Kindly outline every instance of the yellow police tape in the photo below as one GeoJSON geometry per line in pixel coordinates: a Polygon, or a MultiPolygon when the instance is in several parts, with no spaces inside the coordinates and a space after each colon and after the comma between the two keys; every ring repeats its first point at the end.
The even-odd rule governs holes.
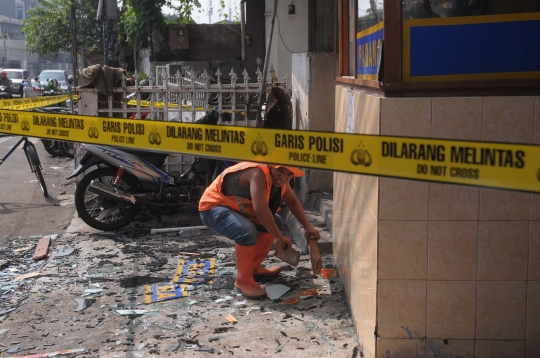
{"type": "Polygon", "coordinates": [[[58,96],[42,96],[36,97],[5,100],[0,100],[0,110],[10,109],[13,110],[23,110],[41,107],[62,102],[70,99],[70,95],[60,95],[58,96]]]}
{"type": "MultiPolygon", "coordinates": [[[[140,100],[142,101],[139,101],[141,107],[148,107],[152,106],[150,101],[146,101],[140,100]]],[[[154,102],[154,107],[157,108],[164,108],[165,104],[164,102],[154,102]]],[[[127,102],[127,105],[133,106],[137,106],[137,101],[135,100],[131,100],[127,102]]],[[[193,110],[193,106],[187,105],[182,105],[181,108],[185,110],[193,110]]],[[[168,108],[178,108],[178,104],[176,103],[168,103],[168,108]]],[[[194,107],[195,111],[201,112],[206,110],[206,107],[200,107],[194,107]]],[[[228,113],[232,113],[232,111],[230,110],[224,110],[221,112],[228,113]]],[[[241,111],[243,112],[238,112],[242,115],[247,115],[247,112],[241,111]]]]}
{"type": "Polygon", "coordinates": [[[174,122],[149,121],[29,112],[0,110],[0,132],[12,134],[61,140],[136,148],[154,151],[184,153],[193,155],[287,165],[344,172],[508,189],[540,193],[540,146],[497,143],[350,134],[343,133],[281,130],[228,126],[216,126],[174,122]]]}
{"type": "MultiPolygon", "coordinates": [[[[149,107],[151,106],[151,102],[142,100],[140,101],[139,102],[141,107],[149,107]]],[[[157,108],[162,108],[166,105],[165,104],[164,102],[154,102],[154,107],[157,108]]],[[[131,100],[127,102],[127,105],[133,106],[137,106],[137,101],[135,100],[131,100]]],[[[178,108],[178,104],[176,103],[168,103],[168,108],[178,108]]],[[[195,107],[196,112],[197,111],[205,111],[206,107],[195,107]]],[[[191,110],[193,106],[187,105],[182,105],[182,108],[191,110]]]]}

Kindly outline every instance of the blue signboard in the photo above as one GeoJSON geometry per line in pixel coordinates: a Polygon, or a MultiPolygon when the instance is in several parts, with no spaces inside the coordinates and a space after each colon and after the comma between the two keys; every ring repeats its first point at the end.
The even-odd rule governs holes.
{"type": "Polygon", "coordinates": [[[429,19],[405,20],[403,35],[403,82],[421,82],[534,78],[540,78],[540,13],[515,14],[429,19]]]}
{"type": "Polygon", "coordinates": [[[356,59],[356,76],[358,79],[377,80],[377,76],[379,68],[379,59],[383,38],[383,22],[380,23],[367,29],[357,33],[356,48],[357,55],[356,59]]]}

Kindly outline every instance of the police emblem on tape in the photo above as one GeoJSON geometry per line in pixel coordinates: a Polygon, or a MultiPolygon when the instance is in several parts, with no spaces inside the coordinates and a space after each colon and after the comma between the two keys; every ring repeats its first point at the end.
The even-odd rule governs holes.
{"type": "Polygon", "coordinates": [[[97,128],[92,121],[92,125],[89,127],[88,132],[88,137],[93,139],[97,139],[99,136],[99,132],[97,128]]]}
{"type": "Polygon", "coordinates": [[[371,165],[372,161],[372,158],[369,152],[365,148],[361,141],[357,148],[352,151],[350,158],[351,162],[356,166],[361,165],[363,165],[367,167],[371,165]]]}
{"type": "Polygon", "coordinates": [[[28,121],[25,120],[21,122],[21,129],[24,131],[29,131],[30,129],[30,125],[28,121]]]}
{"type": "Polygon", "coordinates": [[[152,131],[149,135],[149,142],[151,145],[155,145],[159,146],[161,143],[161,137],[156,128],[154,127],[152,131]]]}
{"type": "Polygon", "coordinates": [[[251,150],[251,152],[255,155],[259,155],[266,156],[268,153],[268,148],[266,144],[262,139],[262,137],[258,136],[257,135],[257,139],[252,143],[251,150]]]}

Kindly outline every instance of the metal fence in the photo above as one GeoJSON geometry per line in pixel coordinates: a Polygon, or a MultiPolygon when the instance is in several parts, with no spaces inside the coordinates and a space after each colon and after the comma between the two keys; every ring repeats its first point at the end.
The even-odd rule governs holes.
{"type": "MultiPolygon", "coordinates": [[[[256,82],[252,81],[245,69],[240,76],[232,69],[227,80],[222,79],[223,75],[219,69],[212,75],[207,72],[197,73],[192,70],[187,70],[183,76],[178,70],[175,74],[168,74],[165,66],[157,66],[155,74],[148,77],[148,86],[142,86],[138,85],[142,77],[135,73],[133,77],[134,85],[130,85],[128,78],[122,78],[121,87],[113,88],[111,96],[106,96],[91,88],[78,88],[79,100],[79,114],[111,117],[171,121],[191,122],[205,115],[207,111],[214,109],[221,113],[229,113],[231,121],[226,123],[230,125],[255,126],[258,101],[263,83],[262,74],[259,67],[256,73],[256,82]]],[[[263,96],[270,91],[271,86],[285,86],[285,83],[277,83],[275,72],[270,70],[271,81],[264,84],[263,96]]]]}
{"type": "MultiPolygon", "coordinates": [[[[154,76],[149,76],[148,86],[139,86],[142,77],[135,73],[132,80],[134,85],[124,76],[121,81],[121,86],[112,89],[112,94],[108,96],[100,93],[96,88],[78,88],[74,91],[79,95],[78,108],[78,113],[82,115],[121,118],[133,118],[151,120],[192,122],[204,116],[207,111],[214,109],[221,113],[230,113],[230,121],[225,122],[221,121],[217,124],[255,127],[258,101],[263,81],[261,72],[258,67],[256,74],[256,82],[252,82],[244,69],[241,80],[233,68],[229,74],[229,79],[223,80],[223,75],[219,69],[212,76],[206,71],[199,73],[190,69],[185,69],[185,77],[179,72],[172,74],[167,73],[165,66],[157,66],[154,76]]],[[[166,160],[163,169],[168,172],[173,171],[183,172],[189,167],[194,156],[171,153],[166,160]]],[[[270,92],[272,86],[279,86],[285,88],[287,82],[278,83],[274,70],[270,69],[270,81],[264,84],[263,96],[270,92]]],[[[264,97],[261,116],[264,116],[264,97]]]]}

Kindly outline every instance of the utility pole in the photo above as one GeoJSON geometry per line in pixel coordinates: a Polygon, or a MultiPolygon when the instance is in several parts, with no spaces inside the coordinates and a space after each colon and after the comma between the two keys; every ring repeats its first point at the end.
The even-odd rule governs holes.
{"type": "Polygon", "coordinates": [[[103,0],[105,4],[105,20],[103,24],[104,40],[104,49],[105,65],[112,67],[119,67],[119,61],[118,56],[119,52],[118,47],[118,13],[116,0],[103,0]]]}
{"type": "Polygon", "coordinates": [[[74,78],[75,83],[74,84],[75,88],[77,85],[77,81],[76,76],[77,72],[77,46],[76,23],[76,17],[75,4],[75,0],[71,0],[71,19],[70,23],[72,37],[71,35],[71,52],[72,70],[74,78]]]}
{"type": "MultiPolygon", "coordinates": [[[[81,68],[85,68],[86,66],[85,58],[86,54],[85,43],[83,40],[81,43],[80,50],[81,54],[80,58],[80,62],[81,63],[77,62],[77,66],[81,68]]],[[[82,9],[82,0],[79,0],[79,5],[82,9]]]]}
{"type": "Polygon", "coordinates": [[[212,0],[208,0],[208,10],[209,22],[207,23],[211,24],[212,22],[211,18],[213,14],[212,0]]]}

